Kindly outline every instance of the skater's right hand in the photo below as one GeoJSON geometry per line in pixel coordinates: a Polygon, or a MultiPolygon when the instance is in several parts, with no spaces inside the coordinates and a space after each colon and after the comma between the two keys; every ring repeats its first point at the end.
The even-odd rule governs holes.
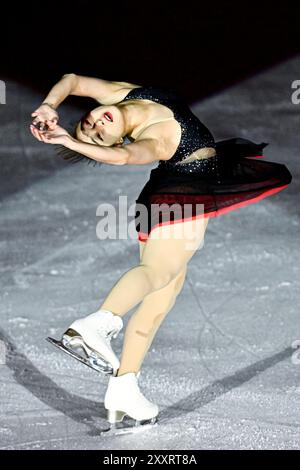
{"type": "Polygon", "coordinates": [[[59,117],[57,111],[47,104],[41,104],[31,115],[34,119],[33,118],[32,124],[35,126],[39,125],[39,129],[42,130],[46,129],[53,130],[55,129],[58,123],[59,117]]]}

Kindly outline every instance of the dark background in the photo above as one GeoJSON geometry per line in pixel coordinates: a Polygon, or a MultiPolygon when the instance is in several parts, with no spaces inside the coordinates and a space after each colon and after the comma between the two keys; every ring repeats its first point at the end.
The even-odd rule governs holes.
{"type": "Polygon", "coordinates": [[[73,73],[146,85],[171,86],[192,102],[235,83],[279,62],[299,53],[299,10],[293,2],[246,2],[240,1],[173,2],[96,1],[9,3],[1,20],[1,75],[23,82],[45,93],[64,73],[73,73]]]}

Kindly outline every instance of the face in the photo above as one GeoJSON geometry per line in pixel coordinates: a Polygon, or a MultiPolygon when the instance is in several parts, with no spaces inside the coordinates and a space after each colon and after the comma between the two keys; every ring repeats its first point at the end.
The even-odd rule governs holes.
{"type": "Polygon", "coordinates": [[[79,122],[76,128],[76,136],[78,140],[92,144],[104,146],[112,146],[119,143],[121,141],[125,131],[124,118],[119,108],[113,105],[109,106],[104,105],[96,108],[85,115],[79,122]]]}

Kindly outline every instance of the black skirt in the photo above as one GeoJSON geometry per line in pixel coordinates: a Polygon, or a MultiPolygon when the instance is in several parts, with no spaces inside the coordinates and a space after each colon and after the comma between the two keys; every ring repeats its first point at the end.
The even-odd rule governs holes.
{"type": "Polygon", "coordinates": [[[263,149],[268,143],[257,144],[242,138],[236,138],[216,142],[216,155],[197,162],[198,170],[184,173],[177,169],[158,167],[151,171],[150,177],[136,200],[135,223],[139,241],[146,241],[150,233],[154,228],[162,225],[176,223],[200,217],[216,217],[236,209],[259,201],[282,190],[292,182],[292,175],[284,164],[261,160],[263,156],[263,149]]]}

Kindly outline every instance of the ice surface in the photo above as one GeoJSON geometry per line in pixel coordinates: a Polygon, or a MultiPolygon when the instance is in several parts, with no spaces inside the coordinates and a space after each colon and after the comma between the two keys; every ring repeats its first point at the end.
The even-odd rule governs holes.
{"type": "MultiPolygon", "coordinates": [[[[62,161],[55,153],[53,147],[34,140],[29,132],[30,112],[45,98],[14,82],[7,83],[7,104],[0,107],[1,199],[0,209],[1,225],[1,284],[0,439],[0,449],[298,449],[300,439],[300,364],[295,359],[292,343],[300,339],[299,316],[300,292],[299,216],[299,106],[291,103],[291,82],[299,77],[300,58],[294,58],[196,104],[193,109],[218,140],[237,136],[271,143],[265,150],[266,159],[286,164],[293,175],[293,182],[287,189],[262,201],[210,220],[203,249],[196,253],[190,263],[186,282],[175,306],[161,326],[144,361],[140,381],[142,392],[160,406],[160,423],[154,432],[146,429],[142,434],[100,438],[100,431],[107,427],[103,401],[108,379],[80,364],[51,347],[44,339],[49,335],[58,337],[74,319],[94,311],[123,272],[139,262],[138,240],[99,240],[96,235],[96,208],[100,202],[118,203],[118,196],[127,194],[131,205],[150,174],[151,166],[122,167],[107,165],[95,168],[81,163],[74,165],[62,161]]],[[[79,115],[79,111],[66,104],[61,108],[62,123],[79,115]]],[[[124,329],[114,343],[116,352],[120,355],[124,334],[124,329]]],[[[125,326],[132,312],[124,316],[125,326]]]]}

